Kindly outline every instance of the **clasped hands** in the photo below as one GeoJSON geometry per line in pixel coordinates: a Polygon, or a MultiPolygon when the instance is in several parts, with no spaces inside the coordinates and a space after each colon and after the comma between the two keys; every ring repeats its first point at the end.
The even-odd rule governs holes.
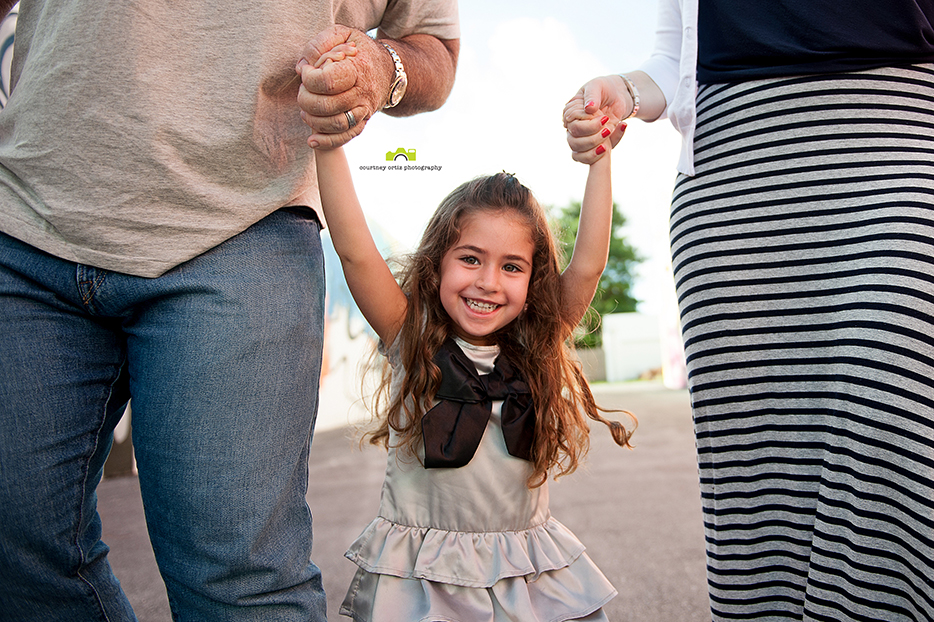
{"type": "Polygon", "coordinates": [[[621,120],[631,106],[611,75],[592,79],[586,83],[565,105],[562,117],[573,159],[586,164],[591,164],[600,159],[607,149],[616,146],[623,136],[626,129],[626,123],[621,120]]]}
{"type": "Polygon", "coordinates": [[[336,24],[319,34],[305,48],[295,70],[302,77],[297,100],[303,121],[313,130],[308,142],[310,147],[318,149],[332,149],[345,144],[362,132],[368,120],[385,105],[394,73],[394,67],[390,56],[383,45],[360,31],[336,24]]]}

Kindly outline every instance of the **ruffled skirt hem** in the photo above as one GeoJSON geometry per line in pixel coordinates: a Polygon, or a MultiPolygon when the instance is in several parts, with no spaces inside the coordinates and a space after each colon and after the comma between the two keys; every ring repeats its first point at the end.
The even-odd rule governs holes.
{"type": "Polygon", "coordinates": [[[527,622],[606,621],[601,608],[618,593],[585,552],[566,567],[539,573],[535,580],[524,576],[505,578],[486,588],[473,588],[422,579],[402,578],[396,576],[369,572],[359,567],[340,610],[341,615],[352,617],[357,622],[510,622],[516,620],[527,622]]]}
{"type": "Polygon", "coordinates": [[[569,529],[553,518],[527,529],[516,531],[466,532],[400,525],[379,516],[373,520],[347,551],[345,556],[367,572],[407,579],[420,579],[472,588],[488,588],[504,578],[523,577],[530,582],[537,580],[541,573],[567,567],[584,552],[585,547],[569,529]]]}

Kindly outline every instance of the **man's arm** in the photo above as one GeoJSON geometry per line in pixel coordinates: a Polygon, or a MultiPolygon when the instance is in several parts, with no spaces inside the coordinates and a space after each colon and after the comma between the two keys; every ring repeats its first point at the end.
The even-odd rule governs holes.
{"type": "MultiPolygon", "coordinates": [[[[407,116],[438,109],[445,102],[453,87],[459,51],[459,39],[441,40],[429,35],[416,34],[397,40],[385,40],[401,57],[408,79],[408,84],[405,95],[396,107],[383,110],[388,114],[394,116],[407,116]]],[[[394,68],[391,57],[387,75],[389,79],[386,88],[386,96],[394,74],[394,68]]]]}

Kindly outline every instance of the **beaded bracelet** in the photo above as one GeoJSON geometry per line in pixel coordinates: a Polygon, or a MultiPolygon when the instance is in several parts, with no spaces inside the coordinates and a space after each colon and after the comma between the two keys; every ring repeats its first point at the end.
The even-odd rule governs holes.
{"type": "Polygon", "coordinates": [[[640,95],[636,86],[630,78],[623,74],[618,74],[623,80],[633,101],[633,107],[629,115],[623,119],[623,121],[636,116],[640,106],[640,95]]]}

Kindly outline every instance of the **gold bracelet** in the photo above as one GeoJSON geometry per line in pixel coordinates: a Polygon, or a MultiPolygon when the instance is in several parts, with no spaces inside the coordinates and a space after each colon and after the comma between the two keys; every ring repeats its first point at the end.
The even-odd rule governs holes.
{"type": "Polygon", "coordinates": [[[637,115],[640,105],[640,95],[636,86],[630,78],[623,74],[618,74],[623,80],[633,101],[633,107],[629,115],[621,120],[624,121],[637,115]]]}

